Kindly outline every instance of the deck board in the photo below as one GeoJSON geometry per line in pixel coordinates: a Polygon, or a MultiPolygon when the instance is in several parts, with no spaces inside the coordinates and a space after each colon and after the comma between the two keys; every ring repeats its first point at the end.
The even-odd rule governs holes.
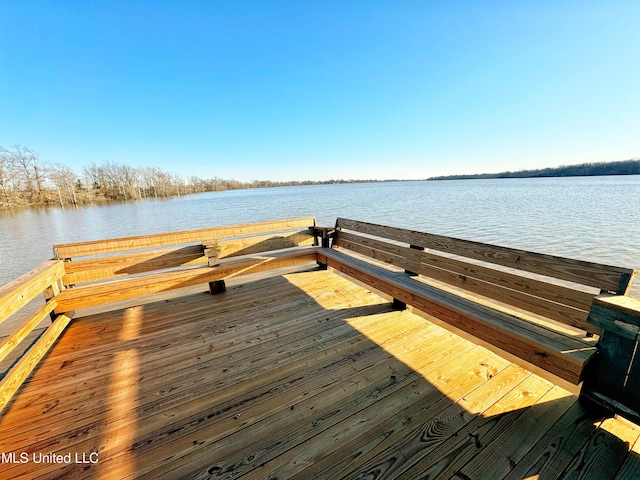
{"type": "Polygon", "coordinates": [[[75,319],[0,417],[0,452],[27,453],[28,463],[0,463],[0,478],[297,478],[411,478],[502,479],[539,475],[539,479],[580,476],[587,465],[592,478],[632,478],[639,468],[640,432],[637,426],[588,414],[573,395],[515,364],[408,311],[394,311],[387,300],[333,272],[320,270],[286,274],[230,286],[224,294],[212,296],[203,292],[75,319]],[[32,454],[85,454],[98,452],[98,463],[35,463],[32,454]]]}

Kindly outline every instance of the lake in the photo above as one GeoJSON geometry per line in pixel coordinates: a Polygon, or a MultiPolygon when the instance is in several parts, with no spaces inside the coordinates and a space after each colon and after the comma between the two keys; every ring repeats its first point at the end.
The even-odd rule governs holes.
{"type": "Polygon", "coordinates": [[[53,256],[51,246],[58,243],[127,236],[303,216],[315,216],[319,225],[332,226],[338,216],[408,228],[539,252],[640,269],[640,176],[510,179],[443,181],[413,181],[302,186],[213,192],[169,199],[62,209],[58,208],[36,209],[0,213],[0,286],[53,256]]]}

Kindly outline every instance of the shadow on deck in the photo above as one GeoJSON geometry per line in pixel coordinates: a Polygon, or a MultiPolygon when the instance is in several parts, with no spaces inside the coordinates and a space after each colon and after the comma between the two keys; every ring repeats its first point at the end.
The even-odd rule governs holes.
{"type": "Polygon", "coordinates": [[[640,473],[640,428],[620,418],[603,418],[585,410],[576,397],[548,381],[408,311],[393,311],[385,299],[330,271],[306,271],[230,286],[226,293],[216,296],[200,293],[75,319],[0,418],[0,478],[222,478],[477,479],[637,478],[640,473]]]}

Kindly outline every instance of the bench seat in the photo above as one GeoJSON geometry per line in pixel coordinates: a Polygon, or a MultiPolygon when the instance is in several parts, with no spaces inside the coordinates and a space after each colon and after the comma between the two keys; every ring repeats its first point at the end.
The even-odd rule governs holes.
{"type": "Polygon", "coordinates": [[[581,374],[586,364],[596,351],[595,341],[567,335],[528,321],[515,315],[512,315],[421,282],[403,272],[395,272],[332,248],[321,248],[318,252],[318,258],[320,262],[396,299],[437,318],[479,339],[520,358],[574,384],[581,382],[581,374]]]}

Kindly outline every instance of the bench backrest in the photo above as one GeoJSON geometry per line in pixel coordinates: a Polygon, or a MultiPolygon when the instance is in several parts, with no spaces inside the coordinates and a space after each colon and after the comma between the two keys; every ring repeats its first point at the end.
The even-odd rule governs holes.
{"type": "Polygon", "coordinates": [[[340,247],[471,292],[591,332],[597,332],[597,327],[585,323],[594,295],[605,291],[623,295],[628,293],[636,272],[632,269],[611,266],[509,248],[416,231],[341,218],[337,219],[333,245],[340,247]]]}
{"type": "Polygon", "coordinates": [[[315,217],[306,217],[293,219],[200,229],[122,238],[54,245],[53,249],[55,258],[64,260],[65,274],[62,279],[64,285],[73,285],[119,277],[144,274],[207,263],[206,247],[214,243],[219,250],[219,258],[231,257],[314,244],[315,217]]]}

